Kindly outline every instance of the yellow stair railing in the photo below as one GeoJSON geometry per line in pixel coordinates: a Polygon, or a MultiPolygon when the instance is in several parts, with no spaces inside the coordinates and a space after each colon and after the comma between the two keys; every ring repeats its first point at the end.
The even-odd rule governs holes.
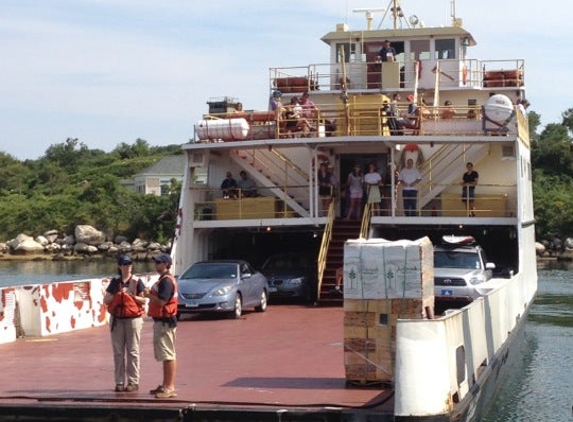
{"type": "Polygon", "coordinates": [[[330,204],[327,218],[327,222],[325,226],[322,238],[318,259],[318,275],[317,300],[320,296],[323,277],[326,266],[326,260],[329,246],[332,236],[332,232],[334,223],[335,211],[335,206],[334,201],[331,201],[330,204]]]}

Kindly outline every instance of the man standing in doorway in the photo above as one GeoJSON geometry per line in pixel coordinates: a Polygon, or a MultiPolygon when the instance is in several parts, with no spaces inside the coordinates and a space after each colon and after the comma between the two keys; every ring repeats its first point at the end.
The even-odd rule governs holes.
{"type": "Polygon", "coordinates": [[[412,158],[408,158],[406,162],[406,167],[401,170],[399,174],[399,181],[402,188],[403,203],[406,216],[416,216],[417,206],[417,185],[421,180],[421,176],[418,170],[413,166],[414,162],[412,158]]]}

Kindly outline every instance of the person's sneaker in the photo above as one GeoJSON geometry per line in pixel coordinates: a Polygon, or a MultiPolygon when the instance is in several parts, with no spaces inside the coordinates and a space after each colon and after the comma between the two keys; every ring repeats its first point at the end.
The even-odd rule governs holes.
{"type": "Polygon", "coordinates": [[[138,384],[130,383],[128,383],[124,390],[126,392],[133,392],[138,391],[139,387],[138,384]]]}
{"type": "Polygon", "coordinates": [[[122,392],[126,389],[124,389],[124,384],[122,383],[117,383],[115,386],[114,391],[117,392],[122,392]]]}
{"type": "Polygon", "coordinates": [[[176,394],[175,390],[170,390],[163,388],[162,387],[162,391],[157,392],[155,395],[156,398],[172,398],[177,397],[177,392],[176,394]]]}
{"type": "Polygon", "coordinates": [[[153,395],[157,394],[159,392],[164,391],[164,387],[162,385],[158,385],[156,388],[149,391],[150,394],[153,395]]]}

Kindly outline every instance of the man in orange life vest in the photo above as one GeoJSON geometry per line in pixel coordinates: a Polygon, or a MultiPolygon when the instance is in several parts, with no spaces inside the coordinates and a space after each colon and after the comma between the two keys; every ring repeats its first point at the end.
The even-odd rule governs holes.
{"type": "Polygon", "coordinates": [[[172,258],[167,254],[161,254],[153,259],[159,276],[158,281],[150,288],[145,289],[144,295],[149,298],[148,315],[154,319],[153,333],[154,355],[157,362],[162,362],[163,376],[162,384],[149,392],[157,398],[172,398],[177,396],[175,389],[176,361],[176,354],[175,347],[177,320],[177,284],[175,279],[169,271],[172,264],[172,258]]]}
{"type": "Polygon", "coordinates": [[[133,277],[132,272],[132,259],[124,254],[118,258],[119,275],[111,280],[106,290],[104,301],[110,315],[111,339],[113,352],[114,364],[115,392],[134,392],[139,389],[140,367],[140,335],[143,324],[144,305],[147,300],[142,296],[145,287],[142,281],[133,277]]]}

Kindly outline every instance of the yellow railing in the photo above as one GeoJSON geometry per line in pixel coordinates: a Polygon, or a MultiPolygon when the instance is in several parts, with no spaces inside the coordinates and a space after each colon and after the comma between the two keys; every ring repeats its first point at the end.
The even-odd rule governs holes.
{"type": "Polygon", "coordinates": [[[318,282],[317,295],[317,299],[321,298],[320,297],[320,293],[323,279],[324,271],[326,267],[326,262],[328,251],[329,246],[332,236],[332,232],[334,221],[335,214],[335,210],[334,201],[331,201],[329,208],[327,222],[324,229],[322,240],[319,252],[318,261],[318,272],[317,276],[318,282]]]}
{"type": "Polygon", "coordinates": [[[372,214],[372,204],[370,203],[366,203],[364,210],[361,226],[360,233],[360,238],[368,239],[369,236],[370,222],[372,214]]]}

